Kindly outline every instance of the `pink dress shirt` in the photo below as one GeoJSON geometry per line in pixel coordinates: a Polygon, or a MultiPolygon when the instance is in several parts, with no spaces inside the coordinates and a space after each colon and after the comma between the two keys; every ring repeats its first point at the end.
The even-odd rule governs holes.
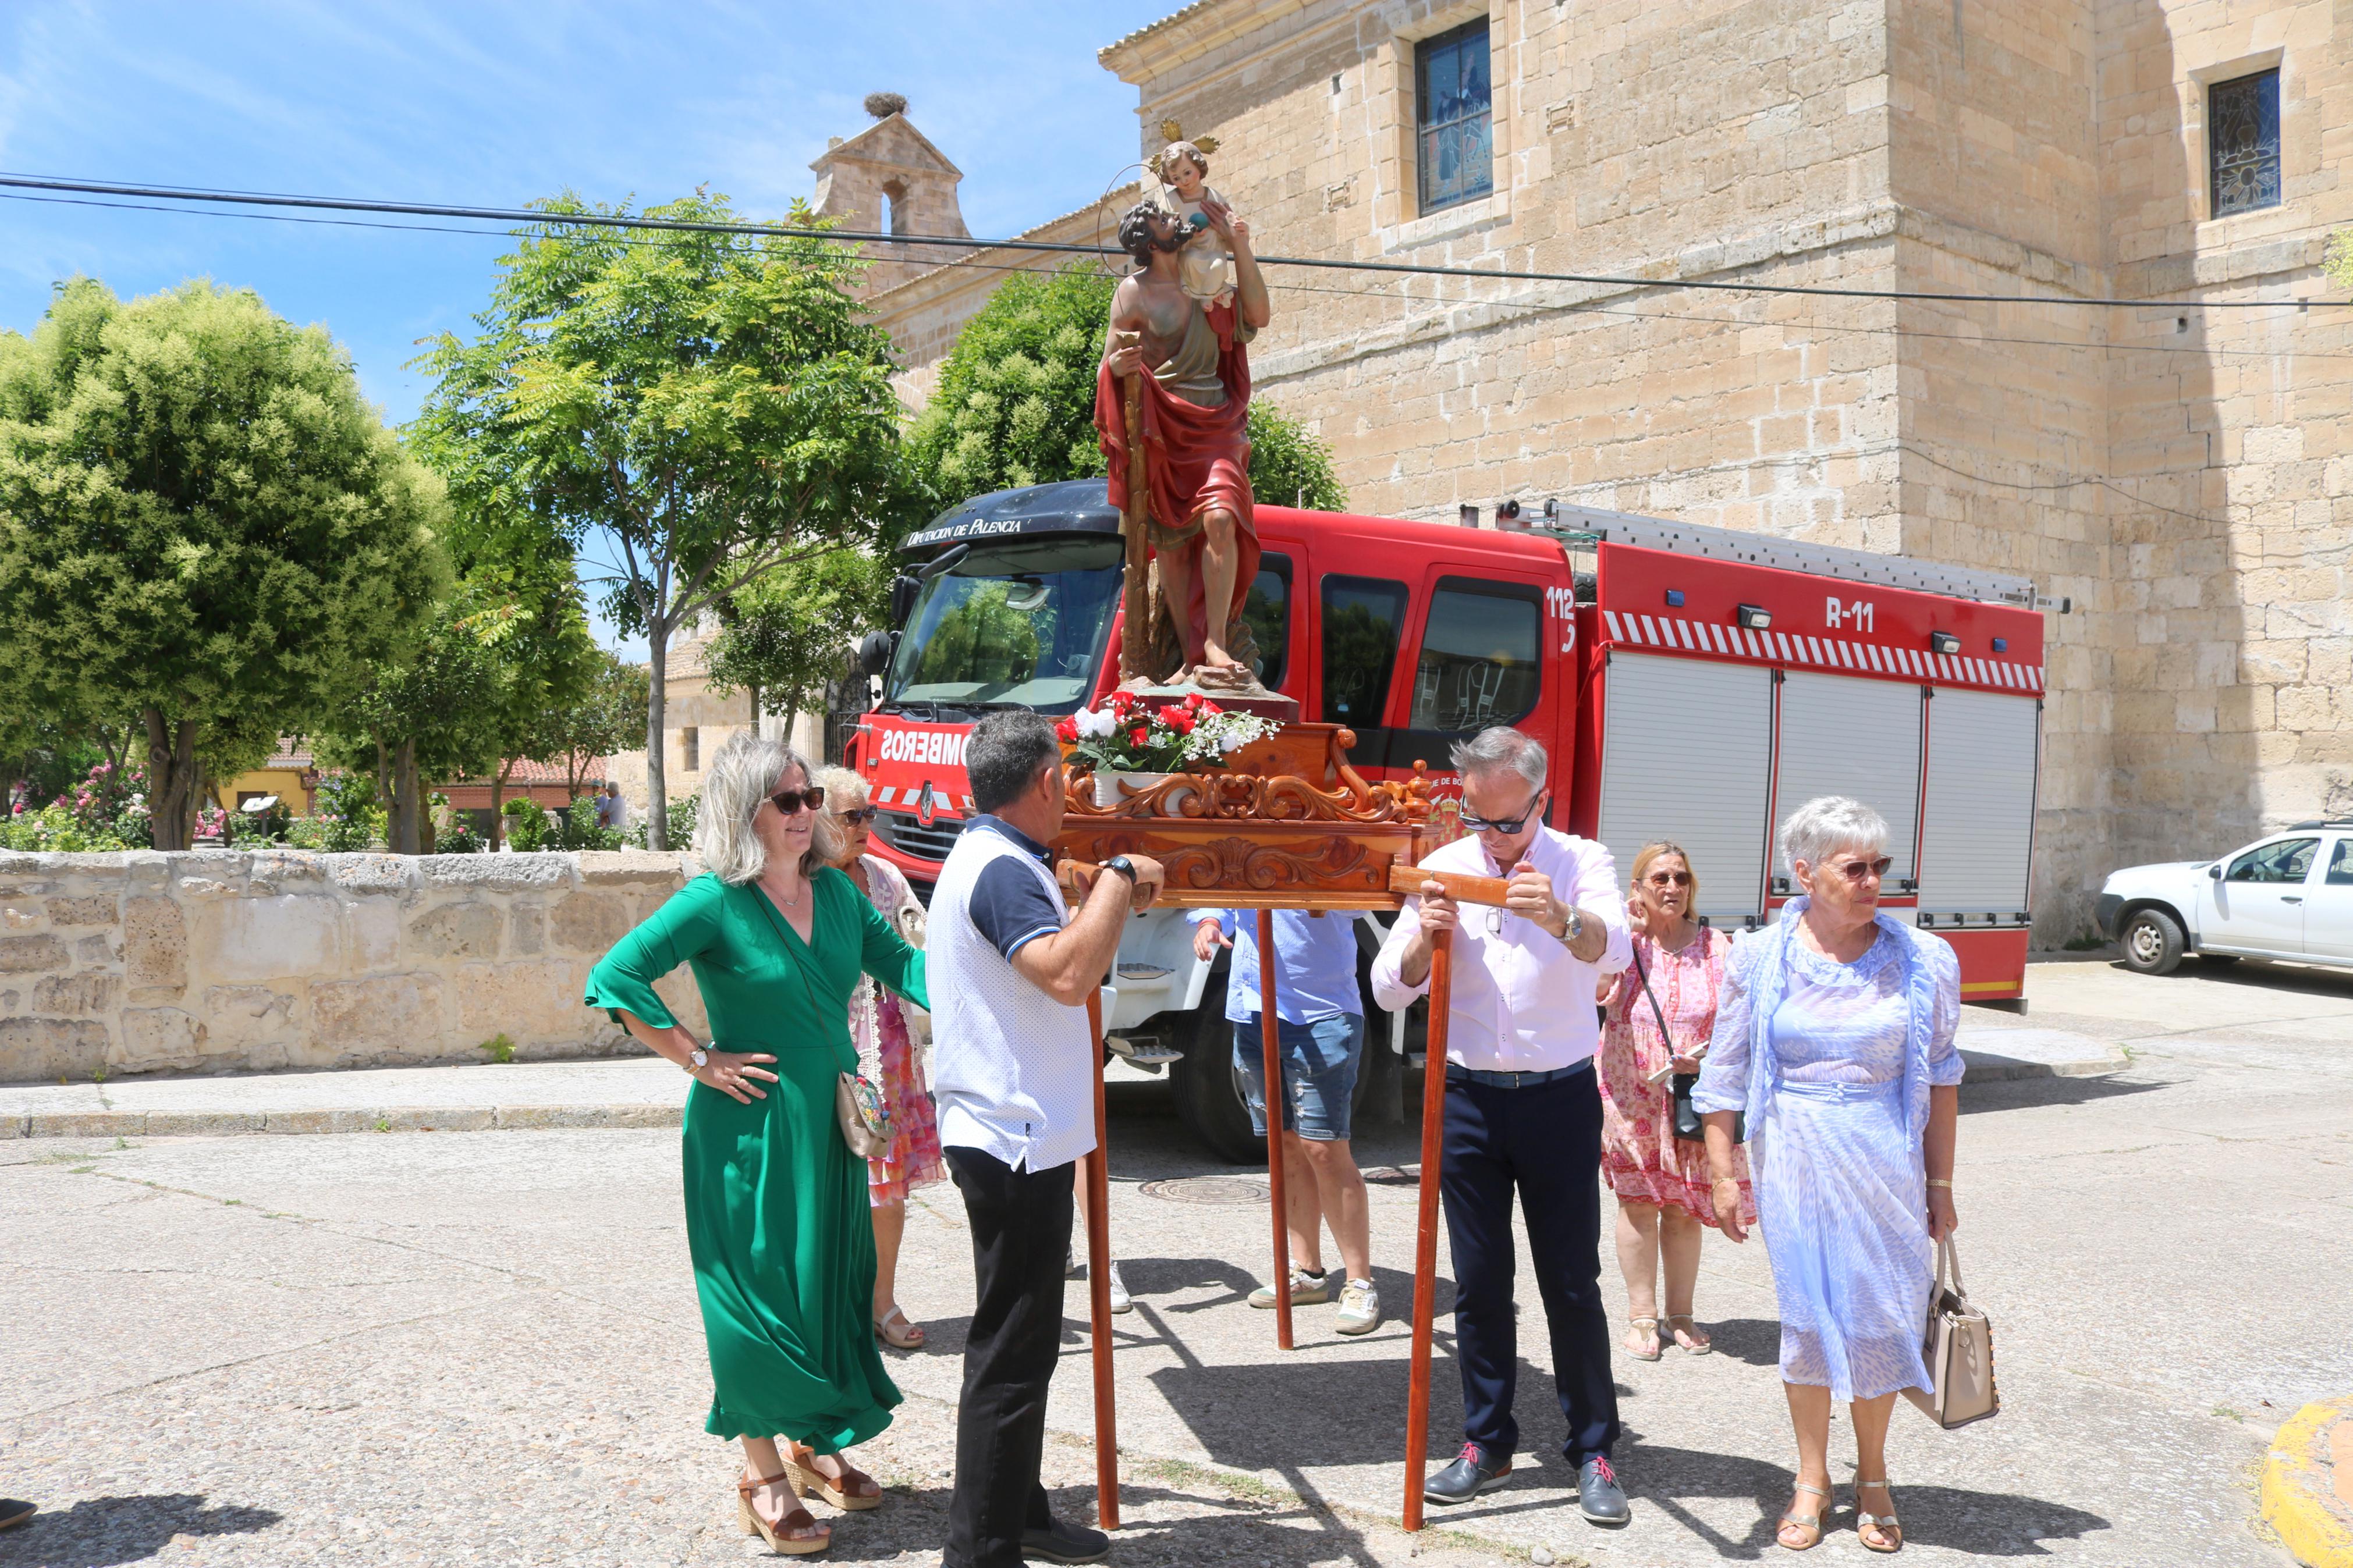
{"type": "MultiPolygon", "coordinates": [[[[1599,1038],[1596,997],[1599,977],[1626,970],[1632,955],[1623,901],[1610,852],[1599,844],[1542,826],[1525,856],[1552,880],[1555,896],[1604,924],[1608,939],[1601,957],[1592,963],[1575,958],[1565,942],[1532,921],[1498,909],[1463,904],[1454,942],[1448,1061],[1474,1070],[1541,1072],[1570,1068],[1595,1057],[1599,1038]]],[[[1408,900],[1371,968],[1374,994],[1380,1007],[1395,1012],[1428,992],[1428,982],[1409,987],[1400,976],[1404,947],[1420,930],[1419,897],[1408,900]]],[[[1424,868],[1491,876],[1506,876],[1511,868],[1497,866],[1472,835],[1442,846],[1424,859],[1424,868]]]]}

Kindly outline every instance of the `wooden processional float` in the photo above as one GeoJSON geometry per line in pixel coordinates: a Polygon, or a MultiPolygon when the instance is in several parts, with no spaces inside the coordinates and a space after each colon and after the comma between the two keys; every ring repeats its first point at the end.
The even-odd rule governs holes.
{"type": "MultiPolygon", "coordinates": [[[[1293,722],[1233,755],[1226,771],[1166,775],[1139,789],[1123,780],[1117,805],[1096,806],[1086,773],[1074,773],[1059,852],[1066,893],[1100,863],[1121,854],[1145,854],[1163,863],[1166,879],[1159,907],[1255,909],[1261,964],[1262,1044],[1269,1105],[1283,1105],[1275,994],[1273,910],[1396,910],[1433,875],[1415,868],[1436,843],[1430,833],[1429,786],[1422,763],[1404,783],[1368,784],[1345,763],[1355,735],[1339,726],[1293,722]]],[[[1404,1480],[1403,1523],[1409,1531],[1422,1528],[1451,970],[1451,933],[1436,933],[1430,977],[1404,1480]]],[[[1100,1523],[1118,1528],[1118,1471],[1109,1300],[1108,1173],[1100,993],[1088,1005],[1095,1034],[1095,1150],[1086,1161],[1089,1279],[1100,1523]]],[[[1281,1116],[1268,1115],[1268,1154],[1276,1331],[1281,1348],[1293,1349],[1286,1219],[1281,1116]]],[[[1436,876],[1461,902],[1501,905],[1504,880],[1449,873],[1436,876]]]]}

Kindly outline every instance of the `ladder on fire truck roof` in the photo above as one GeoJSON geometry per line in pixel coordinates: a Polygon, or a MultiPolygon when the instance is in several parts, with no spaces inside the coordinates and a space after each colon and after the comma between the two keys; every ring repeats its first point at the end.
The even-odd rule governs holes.
{"type": "Polygon", "coordinates": [[[2070,601],[2042,596],[2030,579],[1855,550],[1788,541],[1745,531],[1661,520],[1573,505],[1550,506],[1542,522],[1531,522],[1527,531],[1549,534],[1567,544],[1608,542],[1704,557],[1973,600],[2068,612],[2070,601]]]}

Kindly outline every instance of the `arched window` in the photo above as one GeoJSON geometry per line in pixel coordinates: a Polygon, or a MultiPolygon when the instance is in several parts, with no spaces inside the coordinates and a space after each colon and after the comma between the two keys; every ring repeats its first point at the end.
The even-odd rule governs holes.
{"type": "Polygon", "coordinates": [[[907,201],[908,192],[904,182],[893,180],[882,185],[884,229],[894,236],[911,233],[907,201]]]}

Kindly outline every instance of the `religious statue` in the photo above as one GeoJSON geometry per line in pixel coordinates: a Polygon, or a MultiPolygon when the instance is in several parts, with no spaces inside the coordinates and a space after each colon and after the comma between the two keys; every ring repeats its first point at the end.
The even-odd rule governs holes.
{"type": "MultiPolygon", "coordinates": [[[[1137,265],[1114,290],[1097,390],[1095,422],[1109,468],[1110,500],[1144,534],[1157,566],[1161,602],[1175,625],[1184,663],[1169,679],[1224,691],[1259,689],[1254,669],[1239,657],[1232,627],[1239,621],[1260,558],[1248,468],[1247,410],[1250,386],[1246,344],[1271,319],[1267,290],[1251,251],[1248,226],[1204,182],[1208,138],[1185,142],[1169,124],[1172,145],[1153,162],[1174,189],[1135,205],[1119,221],[1118,242],[1137,265]],[[1232,279],[1200,297],[1187,287],[1186,251],[1215,237],[1211,270],[1198,272],[1195,287],[1207,286],[1229,258],[1232,279]]],[[[1146,646],[1144,627],[1131,626],[1131,648],[1146,646]]]]}

